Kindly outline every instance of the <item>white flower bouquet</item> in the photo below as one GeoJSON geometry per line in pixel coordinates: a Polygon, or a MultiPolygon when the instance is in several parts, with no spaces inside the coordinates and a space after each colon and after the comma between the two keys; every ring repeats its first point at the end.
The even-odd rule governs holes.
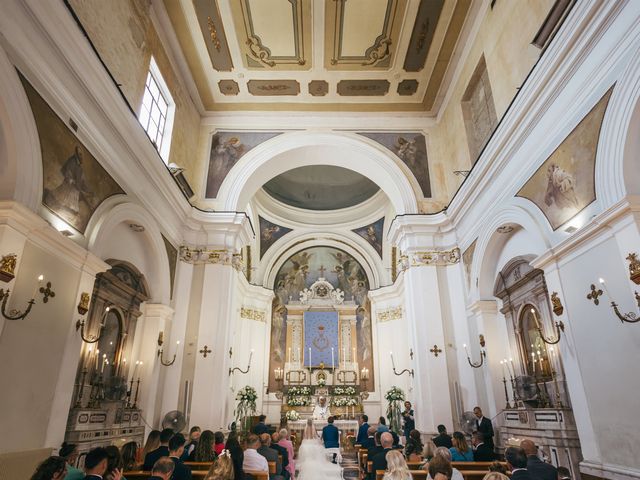
{"type": "Polygon", "coordinates": [[[246,431],[249,429],[250,425],[251,416],[255,414],[256,408],[257,393],[254,387],[246,386],[239,390],[236,396],[238,403],[236,410],[236,420],[240,425],[242,429],[246,431]]]}
{"type": "Polygon", "coordinates": [[[289,421],[295,421],[299,419],[300,417],[297,411],[295,410],[290,410],[286,412],[286,419],[289,421]]]}

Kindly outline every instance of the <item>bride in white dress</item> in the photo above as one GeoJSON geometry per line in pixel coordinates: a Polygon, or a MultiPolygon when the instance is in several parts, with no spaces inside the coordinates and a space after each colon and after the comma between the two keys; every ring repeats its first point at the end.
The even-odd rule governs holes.
{"type": "Polygon", "coordinates": [[[298,457],[296,461],[296,466],[299,472],[296,480],[342,480],[342,468],[337,464],[330,462],[327,456],[324,446],[321,442],[314,427],[312,419],[308,419],[307,424],[303,436],[303,440],[298,451],[298,457]]]}

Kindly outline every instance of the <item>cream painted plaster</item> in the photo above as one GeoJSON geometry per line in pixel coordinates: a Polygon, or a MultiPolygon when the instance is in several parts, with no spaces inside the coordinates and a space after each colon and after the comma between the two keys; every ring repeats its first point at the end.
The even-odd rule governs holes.
{"type": "Polygon", "coordinates": [[[174,125],[179,128],[173,128],[169,162],[174,163],[185,169],[185,176],[193,186],[195,163],[195,150],[198,140],[198,132],[200,116],[179,76],[173,69],[170,61],[151,21],[150,1],[142,1],[112,0],[108,1],[94,0],[70,0],[70,4],[104,63],[120,87],[131,107],[138,113],[142,99],[151,56],[153,56],[175,102],[175,110],[174,125]]]}

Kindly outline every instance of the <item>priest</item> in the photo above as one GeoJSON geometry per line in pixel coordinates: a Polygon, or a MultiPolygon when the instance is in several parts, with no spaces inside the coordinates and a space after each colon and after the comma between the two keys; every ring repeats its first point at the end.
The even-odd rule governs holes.
{"type": "Polygon", "coordinates": [[[315,406],[313,412],[313,420],[319,420],[326,421],[332,415],[327,404],[326,398],[324,396],[320,396],[318,403],[315,406]]]}

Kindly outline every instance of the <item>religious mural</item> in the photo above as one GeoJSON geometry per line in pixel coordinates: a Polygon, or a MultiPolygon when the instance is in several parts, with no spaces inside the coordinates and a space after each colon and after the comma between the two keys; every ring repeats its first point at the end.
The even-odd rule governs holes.
{"type": "Polygon", "coordinates": [[[383,233],[384,217],[368,225],[352,230],[352,231],[360,236],[366,240],[376,251],[382,259],[382,243],[383,233]]]}
{"type": "Polygon", "coordinates": [[[358,134],[364,136],[373,140],[390,150],[401,159],[414,175],[422,191],[424,197],[431,197],[431,192],[427,153],[425,136],[421,133],[409,132],[358,132],[358,134]]]}
{"type": "Polygon", "coordinates": [[[243,131],[225,131],[214,134],[212,138],[209,168],[206,189],[206,198],[215,198],[226,176],[234,165],[239,161],[242,156],[255,147],[263,142],[283,133],[281,132],[243,131]]]}
{"type": "Polygon", "coordinates": [[[38,132],[42,156],[43,172],[43,204],[54,214],[79,232],[84,234],[92,214],[105,199],[113,195],[125,193],[93,156],[29,83],[25,78],[20,76],[32,109],[38,132]]]}
{"type": "Polygon", "coordinates": [[[277,225],[259,216],[260,240],[260,259],[272,245],[286,234],[292,231],[292,229],[277,225]]]}
{"type": "Polygon", "coordinates": [[[595,160],[601,126],[612,89],[610,89],[538,169],[517,194],[517,196],[527,198],[538,206],[555,230],[568,221],[596,199],[595,184],[595,160]]]}
{"type": "Polygon", "coordinates": [[[274,369],[279,367],[284,368],[286,358],[287,304],[293,300],[299,300],[299,293],[323,276],[333,287],[343,290],[345,301],[353,300],[358,305],[356,313],[357,355],[360,368],[365,367],[370,371],[370,390],[374,387],[371,311],[368,297],[369,283],[366,273],[357,260],[345,252],[336,248],[323,246],[307,248],[292,255],[282,266],[276,276],[274,284],[275,296],[272,311],[269,390],[276,390],[278,386],[273,375],[274,369]]]}
{"type": "Polygon", "coordinates": [[[467,291],[469,291],[471,286],[471,271],[472,265],[477,239],[475,239],[467,248],[462,255],[462,259],[464,267],[466,283],[467,287],[467,291]]]}
{"type": "Polygon", "coordinates": [[[170,295],[173,299],[173,289],[175,278],[175,274],[177,265],[177,261],[178,251],[174,245],[162,234],[162,237],[168,257],[170,274],[170,295]]]}

